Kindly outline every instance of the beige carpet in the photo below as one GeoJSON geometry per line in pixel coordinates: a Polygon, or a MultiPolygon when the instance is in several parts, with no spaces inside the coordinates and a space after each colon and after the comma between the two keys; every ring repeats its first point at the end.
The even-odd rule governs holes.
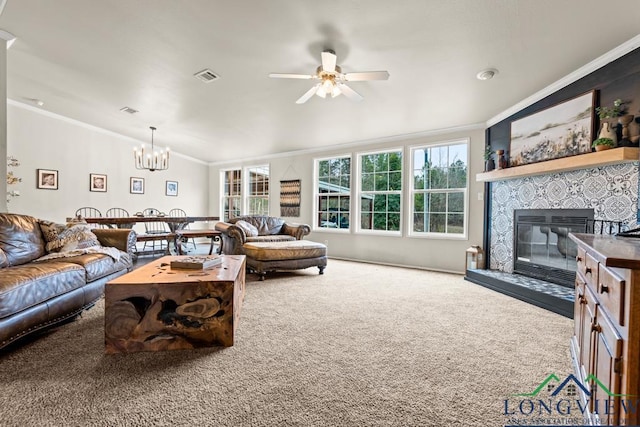
{"type": "Polygon", "coordinates": [[[0,355],[0,426],[373,426],[504,426],[504,399],[511,394],[530,391],[550,373],[570,373],[569,343],[572,327],[571,320],[464,281],[461,276],[390,267],[331,260],[323,277],[315,269],[272,276],[262,283],[250,274],[235,347],[108,356],[103,354],[103,300],[76,321],[63,326],[34,341],[0,355]]]}

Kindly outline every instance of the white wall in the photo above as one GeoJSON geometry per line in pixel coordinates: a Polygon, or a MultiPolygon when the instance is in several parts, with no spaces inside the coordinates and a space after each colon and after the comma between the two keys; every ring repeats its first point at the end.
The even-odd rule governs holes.
{"type": "MultiPolygon", "coordinates": [[[[484,189],[483,184],[475,182],[475,175],[483,170],[484,165],[483,154],[485,137],[483,127],[475,127],[469,130],[452,131],[420,137],[395,138],[386,142],[377,142],[347,145],[342,148],[336,147],[327,150],[273,157],[262,161],[258,160],[242,161],[233,163],[212,165],[209,173],[210,199],[210,212],[220,215],[220,170],[269,163],[271,180],[270,193],[270,215],[279,216],[279,180],[301,179],[301,210],[299,218],[286,218],[286,221],[312,224],[313,218],[314,195],[313,180],[314,159],[333,155],[352,154],[354,165],[357,152],[390,147],[408,147],[419,144],[430,144],[468,137],[470,141],[469,164],[469,191],[468,240],[454,240],[364,235],[355,233],[343,234],[324,230],[311,232],[307,239],[328,244],[329,257],[343,258],[457,272],[464,272],[465,251],[470,245],[482,245],[483,202],[478,199],[478,193],[483,193],[484,189]]],[[[405,157],[410,154],[405,149],[405,157]]]]}
{"type": "Polygon", "coordinates": [[[133,147],[150,141],[137,141],[50,114],[43,114],[20,104],[10,103],[8,110],[8,132],[7,155],[14,155],[20,162],[20,166],[13,169],[15,175],[22,178],[22,182],[11,186],[10,190],[19,190],[21,195],[12,199],[8,205],[8,212],[27,214],[40,218],[63,222],[68,217],[73,216],[77,208],[85,206],[95,207],[103,212],[112,207],[126,208],[131,215],[151,206],[167,213],[172,208],[181,208],[191,215],[208,215],[208,167],[205,163],[190,160],[174,154],[170,160],[170,168],[165,171],[148,172],[134,169],[133,147]],[[59,190],[36,189],[36,169],[51,169],[59,171],[59,190]],[[107,192],[89,192],[89,177],[90,173],[107,174],[107,192]],[[145,194],[129,194],[129,177],[140,177],[145,179],[145,194]],[[167,180],[179,181],[178,197],[165,196],[165,184],[167,180]]]}

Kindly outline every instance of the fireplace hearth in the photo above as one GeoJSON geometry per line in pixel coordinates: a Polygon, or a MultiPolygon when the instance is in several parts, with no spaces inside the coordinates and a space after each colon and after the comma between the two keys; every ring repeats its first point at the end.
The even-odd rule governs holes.
{"type": "Polygon", "coordinates": [[[514,273],[520,274],[573,288],[575,279],[577,247],[568,236],[569,233],[584,233],[589,231],[589,224],[593,224],[594,211],[590,209],[515,209],[514,214],[514,273]]]}

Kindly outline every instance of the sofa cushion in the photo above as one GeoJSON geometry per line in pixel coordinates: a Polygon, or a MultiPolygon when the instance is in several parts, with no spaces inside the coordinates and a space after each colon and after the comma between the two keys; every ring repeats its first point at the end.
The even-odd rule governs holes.
{"type": "Polygon", "coordinates": [[[242,220],[235,222],[235,225],[242,229],[244,232],[246,237],[253,237],[258,236],[258,231],[257,227],[246,221],[242,220]]]}
{"type": "Polygon", "coordinates": [[[39,224],[37,219],[27,215],[21,215],[4,213],[0,215],[0,247],[4,252],[6,256],[8,265],[13,266],[23,264],[39,258],[45,254],[45,242],[42,235],[39,224]]]}
{"type": "Polygon", "coordinates": [[[283,219],[275,217],[257,215],[255,216],[244,216],[235,218],[230,220],[230,222],[235,224],[239,221],[245,221],[251,224],[257,228],[259,236],[265,235],[280,234],[284,221],[283,219]]]}
{"type": "Polygon", "coordinates": [[[326,256],[326,246],[322,244],[306,240],[293,240],[295,241],[273,242],[255,242],[245,243],[243,246],[246,256],[260,261],[291,260],[313,258],[326,256]]]}
{"type": "MultiPolygon", "coordinates": [[[[64,258],[64,262],[75,264],[84,268],[86,276],[86,283],[91,282],[119,271],[131,268],[132,264],[131,258],[129,254],[121,251],[119,260],[117,262],[108,255],[97,253],[92,253],[69,257],[64,258]]],[[[49,261],[43,263],[60,262],[60,258],[49,261]]]]}
{"type": "Polygon", "coordinates": [[[44,263],[31,263],[5,268],[0,275],[0,319],[9,316],[85,285],[85,270],[80,266],[72,263],[62,262],[46,262],[44,263]]]}
{"type": "Polygon", "coordinates": [[[264,236],[248,237],[245,242],[275,242],[296,241],[295,237],[288,235],[266,235],[264,236]]]}

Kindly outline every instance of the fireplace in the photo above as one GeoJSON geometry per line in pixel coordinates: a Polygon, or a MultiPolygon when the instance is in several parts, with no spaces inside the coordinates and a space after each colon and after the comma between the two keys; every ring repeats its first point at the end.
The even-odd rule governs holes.
{"type": "Polygon", "coordinates": [[[575,279],[577,247],[568,236],[569,232],[582,233],[588,232],[589,224],[593,224],[594,211],[590,209],[515,209],[514,214],[514,272],[531,277],[573,288],[575,279]]]}

